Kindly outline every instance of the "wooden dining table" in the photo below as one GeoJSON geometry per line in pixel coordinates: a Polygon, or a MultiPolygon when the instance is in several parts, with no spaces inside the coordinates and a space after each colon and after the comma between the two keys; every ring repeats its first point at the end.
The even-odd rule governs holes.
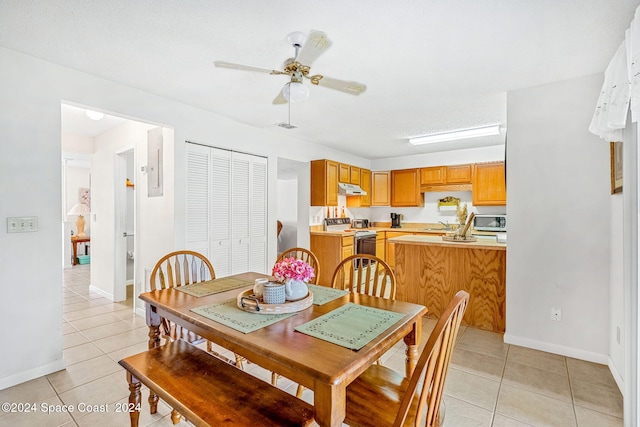
{"type": "Polygon", "coordinates": [[[249,333],[244,333],[195,313],[191,309],[232,299],[251,286],[256,278],[270,277],[262,274],[250,272],[231,276],[246,281],[248,287],[230,290],[202,297],[196,297],[172,288],[143,293],[139,297],[146,303],[146,320],[149,327],[149,348],[160,346],[160,318],[165,318],[233,352],[266,369],[277,373],[312,390],[314,394],[315,420],[321,426],[340,426],[345,418],[346,387],[395,344],[403,339],[407,347],[406,370],[407,377],[413,372],[417,360],[421,334],[422,318],[427,312],[427,308],[421,305],[352,293],[340,297],[322,305],[312,305],[290,317],[249,333]],[[295,331],[294,328],[341,307],[349,302],[403,314],[399,320],[357,351],[295,331]]]}

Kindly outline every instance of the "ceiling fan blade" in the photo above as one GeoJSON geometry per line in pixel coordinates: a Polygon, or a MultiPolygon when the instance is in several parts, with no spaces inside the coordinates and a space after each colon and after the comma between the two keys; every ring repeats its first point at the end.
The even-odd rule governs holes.
{"type": "Polygon", "coordinates": [[[366,85],[358,82],[352,81],[345,81],[324,76],[318,81],[317,85],[321,86],[336,90],[354,95],[358,95],[366,91],[366,85]]]}
{"type": "Polygon", "coordinates": [[[329,39],[325,33],[320,31],[312,31],[308,36],[303,46],[297,56],[296,61],[303,65],[309,66],[326,50],[334,43],[329,39]]]}
{"type": "Polygon", "coordinates": [[[222,61],[214,61],[214,65],[219,68],[225,68],[241,70],[248,71],[260,72],[270,74],[286,74],[281,71],[244,65],[240,64],[231,63],[222,61]]]}
{"type": "Polygon", "coordinates": [[[274,100],[273,99],[273,104],[276,105],[282,104],[286,104],[287,102],[286,98],[284,96],[284,89],[281,89],[281,90],[274,100]]]}

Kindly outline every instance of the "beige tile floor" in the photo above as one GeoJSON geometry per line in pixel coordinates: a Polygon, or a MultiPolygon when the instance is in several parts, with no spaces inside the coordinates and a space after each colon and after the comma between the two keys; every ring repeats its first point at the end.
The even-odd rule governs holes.
{"type": "MultiPolygon", "coordinates": [[[[622,426],[622,397],[607,367],[591,363],[511,345],[504,344],[500,334],[463,327],[450,365],[445,394],[446,414],[445,423],[446,427],[477,427],[565,426],[588,427],[622,426]]],[[[132,314],[132,299],[124,303],[112,303],[89,290],[89,264],[64,270],[63,309],[63,346],[67,369],[0,391],[0,402],[36,403],[36,413],[0,413],[0,426],[128,426],[128,413],[116,412],[117,405],[127,402],[128,390],[123,369],[116,363],[119,359],[147,349],[147,330],[144,319],[132,314]],[[84,411],[77,409],[71,413],[61,410],[61,405],[73,405],[78,409],[80,404],[86,405],[84,411]],[[106,406],[107,412],[98,412],[106,406]],[[52,408],[47,414],[43,408],[52,408]]],[[[140,426],[171,426],[170,408],[160,402],[158,414],[149,415],[144,395],[140,426]]],[[[385,365],[404,372],[404,352],[401,343],[382,357],[385,365]]],[[[252,363],[244,369],[260,378],[270,381],[270,373],[252,363]]],[[[435,323],[434,319],[424,319],[423,344],[435,323]]],[[[294,394],[296,385],[282,377],[279,386],[294,394]]],[[[305,390],[303,398],[312,402],[312,391],[305,390]]],[[[183,420],[179,425],[191,425],[183,420]]]]}

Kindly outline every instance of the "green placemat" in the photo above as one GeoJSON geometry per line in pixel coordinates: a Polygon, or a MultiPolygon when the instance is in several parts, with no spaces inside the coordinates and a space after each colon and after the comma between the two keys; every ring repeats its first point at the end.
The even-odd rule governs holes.
{"type": "Polygon", "coordinates": [[[308,284],[308,288],[312,291],[314,299],[313,302],[314,305],[322,305],[333,300],[341,297],[348,294],[349,291],[331,288],[323,286],[308,284]]]}
{"type": "Polygon", "coordinates": [[[295,328],[299,332],[354,350],[359,350],[385,330],[402,318],[402,314],[352,303],[349,303],[341,307],[295,328]]]}
{"type": "Polygon", "coordinates": [[[273,314],[259,314],[246,312],[238,308],[236,299],[230,300],[201,307],[191,309],[190,311],[194,312],[224,325],[244,333],[249,333],[294,315],[297,313],[273,314]]]}
{"type": "Polygon", "coordinates": [[[253,282],[242,280],[236,278],[226,277],[228,278],[223,278],[206,281],[183,286],[176,287],[175,289],[196,297],[200,297],[215,294],[229,290],[248,286],[253,284],[253,282]]]}

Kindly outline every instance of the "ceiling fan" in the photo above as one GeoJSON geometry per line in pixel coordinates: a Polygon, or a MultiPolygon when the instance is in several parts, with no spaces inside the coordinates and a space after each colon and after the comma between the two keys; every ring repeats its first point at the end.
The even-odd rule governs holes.
{"type": "Polygon", "coordinates": [[[288,35],[287,39],[295,49],[295,56],[285,61],[283,70],[275,70],[219,61],[214,61],[215,67],[226,68],[265,73],[273,75],[286,75],[290,77],[290,81],[284,85],[280,92],[273,101],[273,104],[283,104],[289,102],[299,102],[308,99],[309,89],[302,84],[305,78],[310,80],[312,84],[325,87],[354,95],[358,95],[366,91],[366,85],[358,82],[341,80],[319,75],[309,75],[311,64],[326,50],[333,44],[324,32],[318,31],[311,31],[308,36],[301,32],[294,32],[288,35]]]}

